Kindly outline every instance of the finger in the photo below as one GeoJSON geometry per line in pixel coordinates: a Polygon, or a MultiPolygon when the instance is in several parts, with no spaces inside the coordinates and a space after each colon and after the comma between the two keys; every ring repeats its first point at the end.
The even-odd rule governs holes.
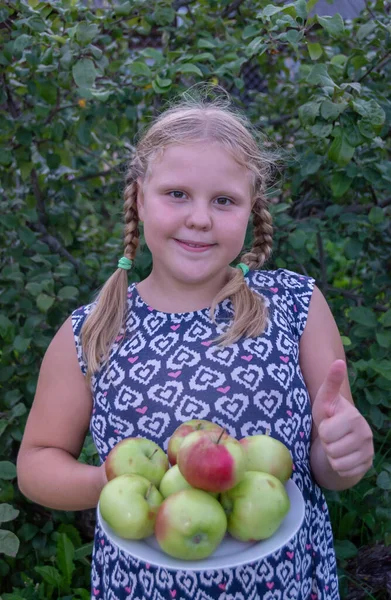
{"type": "Polygon", "coordinates": [[[337,440],[329,443],[325,443],[321,437],[321,440],[324,444],[325,450],[328,457],[335,459],[351,454],[361,449],[363,445],[362,442],[357,440],[357,436],[351,431],[337,440]]]}
{"type": "Polygon", "coordinates": [[[369,459],[369,456],[363,456],[363,453],[359,450],[358,450],[350,454],[336,458],[332,458],[328,456],[329,462],[333,470],[339,473],[344,472],[349,472],[357,468],[359,465],[368,463],[369,459]]]}
{"type": "Polygon", "coordinates": [[[372,460],[361,463],[353,468],[349,470],[343,471],[341,470],[337,471],[338,475],[345,478],[356,477],[365,475],[372,467],[373,465],[372,460]]]}
{"type": "Polygon", "coordinates": [[[344,361],[339,359],[339,360],[334,361],[330,367],[328,372],[319,392],[319,399],[325,407],[328,416],[330,417],[334,415],[336,405],[340,395],[340,390],[346,374],[346,365],[344,361]]]}
{"type": "Polygon", "coordinates": [[[345,415],[345,419],[340,417],[344,415],[339,414],[323,420],[318,427],[318,434],[323,444],[331,444],[340,440],[354,431],[354,422],[345,415]]]}

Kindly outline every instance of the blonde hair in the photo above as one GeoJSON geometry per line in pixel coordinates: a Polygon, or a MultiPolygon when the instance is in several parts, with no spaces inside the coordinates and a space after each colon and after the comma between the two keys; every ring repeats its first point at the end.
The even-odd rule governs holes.
{"type": "MultiPolygon", "coordinates": [[[[232,107],[227,93],[223,90],[225,97],[208,98],[210,86],[200,91],[186,92],[179,101],[163,112],[141,136],[127,170],[124,192],[124,256],[134,261],[139,243],[139,220],[137,206],[137,178],[145,179],[157,155],[170,145],[204,141],[216,141],[232,154],[238,163],[252,171],[252,198],[253,244],[251,250],[241,256],[240,261],[252,269],[259,269],[269,258],[272,248],[272,219],[267,206],[266,192],[271,172],[276,162],[274,153],[264,148],[264,143],[257,143],[258,133],[254,131],[249,121],[232,107]]],[[[96,304],[83,325],[81,334],[83,351],[87,366],[87,381],[99,369],[102,361],[107,362],[111,347],[125,323],[127,312],[128,273],[122,269],[117,269],[104,285],[96,298],[96,304]]],[[[218,304],[228,298],[232,301],[234,312],[233,323],[214,341],[223,346],[232,344],[243,336],[256,337],[264,331],[267,323],[267,309],[263,297],[248,287],[241,270],[235,269],[231,278],[213,300],[210,311],[211,318],[215,323],[215,311],[218,304]]]]}

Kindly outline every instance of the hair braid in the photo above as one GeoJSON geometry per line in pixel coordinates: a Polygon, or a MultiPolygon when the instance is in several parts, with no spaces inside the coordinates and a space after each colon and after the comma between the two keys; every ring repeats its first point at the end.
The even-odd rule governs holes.
{"type": "MultiPolygon", "coordinates": [[[[127,307],[128,273],[119,267],[108,280],[103,287],[96,298],[96,305],[84,322],[81,332],[82,345],[87,369],[86,378],[89,383],[92,376],[100,367],[102,363],[108,365],[110,349],[125,322],[127,307]]],[[[137,190],[136,171],[131,164],[126,179],[124,193],[124,219],[125,223],[124,234],[124,256],[134,261],[139,243],[139,220],[137,206],[137,190]]]]}
{"type": "Polygon", "coordinates": [[[271,254],[272,250],[272,236],[273,232],[272,221],[272,217],[262,196],[258,196],[254,204],[252,212],[253,214],[253,232],[254,238],[252,250],[242,256],[241,261],[248,265],[252,269],[258,269],[267,261],[271,254]]]}

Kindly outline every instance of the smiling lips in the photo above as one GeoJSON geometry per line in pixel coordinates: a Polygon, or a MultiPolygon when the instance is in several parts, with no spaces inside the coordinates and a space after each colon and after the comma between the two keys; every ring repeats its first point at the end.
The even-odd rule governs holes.
{"type": "Polygon", "coordinates": [[[216,244],[209,244],[199,243],[188,240],[183,240],[175,239],[175,241],[181,245],[183,247],[189,250],[196,251],[202,251],[207,249],[210,248],[216,244]]]}

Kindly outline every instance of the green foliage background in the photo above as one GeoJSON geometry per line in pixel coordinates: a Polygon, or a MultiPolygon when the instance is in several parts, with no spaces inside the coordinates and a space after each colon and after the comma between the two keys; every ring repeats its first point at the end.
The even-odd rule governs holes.
{"type": "MultiPolygon", "coordinates": [[[[391,195],[390,129],[391,125],[390,19],[383,1],[368,2],[368,10],[352,23],[339,17],[308,17],[316,2],[229,2],[225,0],[182,2],[189,12],[181,12],[181,2],[134,0],[108,3],[100,10],[76,0],[0,2],[1,127],[0,134],[1,215],[0,230],[0,575],[2,599],[39,598],[88,599],[91,539],[80,526],[77,514],[46,510],[27,501],[16,488],[15,462],[27,415],[32,403],[41,359],[54,333],[73,309],[88,301],[115,268],[122,249],[122,203],[123,173],[137,133],[172,97],[201,80],[218,83],[231,92],[257,128],[290,154],[283,179],[269,193],[276,228],[274,250],[268,268],[285,267],[315,276],[332,309],[344,340],[354,400],[373,428],[377,450],[373,468],[354,490],[328,494],[339,563],[342,596],[347,598],[348,590],[363,589],[367,598],[385,598],[386,591],[357,579],[347,563],[363,545],[390,544],[390,511],[391,468],[390,447],[391,368],[391,195]],[[251,92],[244,88],[244,68],[259,67],[261,90],[251,92]]],[[[146,277],[152,263],[145,247],[131,276],[134,281],[146,277]]],[[[97,455],[89,436],[79,460],[96,463],[97,455]]]]}

